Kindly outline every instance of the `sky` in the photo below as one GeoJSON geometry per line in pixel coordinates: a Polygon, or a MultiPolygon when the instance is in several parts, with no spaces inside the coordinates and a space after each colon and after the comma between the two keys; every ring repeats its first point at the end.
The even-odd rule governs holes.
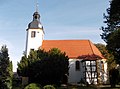
{"type": "Polygon", "coordinates": [[[33,14],[36,10],[36,1],[38,4],[38,10],[41,16],[40,20],[44,28],[45,34],[44,39],[47,40],[56,39],[60,40],[67,39],[88,39],[94,43],[103,43],[104,45],[104,41],[101,39],[100,35],[102,32],[100,29],[101,26],[104,26],[103,20],[104,21],[103,17],[103,13],[106,13],[106,10],[109,6],[109,0],[37,0],[0,0],[0,47],[3,45],[7,45],[7,47],[9,51],[9,55],[10,59],[13,63],[13,70],[15,73],[17,66],[17,62],[19,62],[20,61],[22,56],[23,56],[23,51],[25,50],[26,36],[26,29],[28,28],[28,24],[32,21],[33,17],[32,16],[33,14]]]}

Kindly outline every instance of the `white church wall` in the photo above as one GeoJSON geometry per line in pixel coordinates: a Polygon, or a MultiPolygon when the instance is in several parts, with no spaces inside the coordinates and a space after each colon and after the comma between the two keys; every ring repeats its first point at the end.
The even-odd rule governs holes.
{"type": "Polygon", "coordinates": [[[69,59],[69,68],[70,66],[69,71],[68,83],[76,83],[77,85],[78,81],[79,83],[82,78],[83,80],[83,72],[82,61],[81,63],[82,59],[69,59]],[[80,69],[78,70],[76,70],[76,66],[75,62],[78,61],[80,62],[80,69]]]}
{"type": "MultiPolygon", "coordinates": [[[[98,79],[97,74],[99,71],[100,75],[99,77],[101,82],[102,83],[106,84],[108,78],[107,77],[107,64],[106,60],[102,59],[104,60],[98,60],[97,62],[97,66],[95,61],[91,62],[93,61],[86,61],[82,62],[82,59],[69,59],[69,68],[70,66],[69,71],[68,83],[72,83],[77,84],[79,82],[80,82],[81,79],[85,80],[87,82],[90,84],[91,84],[91,81],[94,81],[94,84],[97,84],[98,83],[98,79]],[[95,78],[91,80],[89,78],[83,79],[85,78],[85,75],[87,76],[86,77],[88,77],[88,73],[90,75],[91,75],[91,72],[86,72],[86,74],[85,74],[84,75],[85,71],[85,68],[83,68],[89,64],[89,62],[92,63],[93,67],[92,65],[92,70],[96,70],[96,67],[98,71],[96,72],[93,71],[92,76],[92,77],[96,77],[95,78]],[[80,70],[76,70],[76,61],[79,61],[80,63],[80,70]]],[[[92,78],[90,76],[89,77],[92,78]]]]}
{"type": "Polygon", "coordinates": [[[43,30],[41,29],[28,29],[27,32],[27,38],[26,42],[27,40],[26,45],[26,51],[27,53],[26,54],[28,55],[31,49],[38,50],[38,48],[42,45],[43,37],[43,30]],[[35,37],[31,37],[31,32],[34,31],[35,31],[35,37]]]}
{"type": "Polygon", "coordinates": [[[106,59],[101,59],[103,60],[99,60],[97,61],[98,65],[97,63],[98,67],[98,74],[99,72],[98,77],[99,83],[106,84],[108,79],[108,77],[107,64],[106,59]]]}
{"type": "Polygon", "coordinates": [[[104,66],[104,76],[103,74],[104,78],[103,83],[106,84],[108,79],[108,71],[106,59],[102,59],[104,66]]]}

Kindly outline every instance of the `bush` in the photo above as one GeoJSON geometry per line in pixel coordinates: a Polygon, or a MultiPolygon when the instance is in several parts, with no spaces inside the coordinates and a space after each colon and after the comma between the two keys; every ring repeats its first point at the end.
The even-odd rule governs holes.
{"type": "Polygon", "coordinates": [[[47,85],[42,88],[44,89],[57,89],[53,86],[51,85],[47,85]]]}
{"type": "Polygon", "coordinates": [[[41,86],[40,85],[35,83],[32,83],[28,85],[23,89],[41,89],[41,86]]]}

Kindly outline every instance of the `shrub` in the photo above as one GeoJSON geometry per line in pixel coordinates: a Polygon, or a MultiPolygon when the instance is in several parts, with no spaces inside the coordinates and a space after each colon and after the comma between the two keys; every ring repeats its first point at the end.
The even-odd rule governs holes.
{"type": "Polygon", "coordinates": [[[57,89],[53,86],[51,85],[47,85],[42,88],[44,89],[57,89]]]}
{"type": "Polygon", "coordinates": [[[23,89],[41,89],[41,86],[40,85],[35,83],[32,83],[28,85],[23,89]]]}

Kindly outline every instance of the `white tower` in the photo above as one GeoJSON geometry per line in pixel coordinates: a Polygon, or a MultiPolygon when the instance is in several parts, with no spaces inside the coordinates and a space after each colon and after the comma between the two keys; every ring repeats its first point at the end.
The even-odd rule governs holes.
{"type": "Polygon", "coordinates": [[[26,47],[25,52],[26,56],[28,56],[31,49],[32,50],[38,50],[38,49],[42,44],[44,33],[43,26],[41,24],[40,19],[40,15],[37,10],[36,11],[33,15],[33,21],[29,23],[28,28],[26,31],[27,31],[26,42],[26,47]]]}

